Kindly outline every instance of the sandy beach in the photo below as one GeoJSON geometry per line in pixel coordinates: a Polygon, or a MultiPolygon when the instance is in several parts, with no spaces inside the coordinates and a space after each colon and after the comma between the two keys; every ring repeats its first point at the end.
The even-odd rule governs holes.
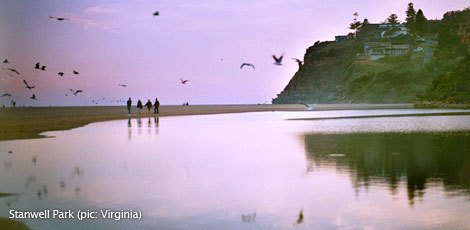
{"type": "MultiPolygon", "coordinates": [[[[37,138],[44,137],[39,134],[48,131],[65,130],[83,126],[93,122],[121,119],[129,118],[125,106],[92,106],[88,107],[37,107],[15,108],[0,108],[0,140],[7,140],[37,138]]],[[[169,116],[193,115],[214,114],[251,112],[272,111],[303,111],[307,110],[307,106],[301,104],[263,105],[202,105],[180,106],[160,106],[160,117],[169,116]]],[[[313,110],[336,110],[359,109],[409,109],[413,108],[413,104],[324,104],[320,105],[313,105],[313,110]]],[[[134,106],[131,116],[134,117],[140,116],[145,117],[150,116],[154,116],[153,111],[150,113],[145,109],[142,110],[142,114],[138,115],[134,106]]]]}

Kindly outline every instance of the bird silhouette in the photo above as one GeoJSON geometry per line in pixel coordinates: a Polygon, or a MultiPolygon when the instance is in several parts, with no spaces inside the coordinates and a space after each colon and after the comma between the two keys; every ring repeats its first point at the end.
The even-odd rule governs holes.
{"type": "Polygon", "coordinates": [[[254,70],[255,68],[255,66],[253,64],[249,63],[242,63],[242,65],[240,67],[241,70],[244,66],[248,66],[253,68],[254,70]]]}
{"type": "Polygon", "coordinates": [[[127,85],[123,84],[118,84],[118,86],[125,87],[127,87],[127,85]]]}
{"type": "Polygon", "coordinates": [[[40,69],[41,67],[40,66],[40,62],[36,63],[34,68],[36,69],[40,69]]]}
{"type": "Polygon", "coordinates": [[[276,55],[272,55],[272,58],[276,61],[272,64],[278,65],[282,65],[282,62],[281,64],[284,54],[283,54],[279,57],[274,56],[276,55]]]}
{"type": "Polygon", "coordinates": [[[189,80],[190,79],[183,80],[181,77],[180,79],[182,84],[186,84],[189,80]]]}
{"type": "Polygon", "coordinates": [[[59,21],[69,20],[71,19],[63,17],[49,16],[50,19],[55,19],[59,21]]]}
{"type": "Polygon", "coordinates": [[[78,74],[80,73],[75,70],[73,70],[73,74],[80,75],[78,74]]]}
{"type": "Polygon", "coordinates": [[[44,70],[46,70],[46,66],[44,66],[46,65],[42,66],[40,70],[46,71],[44,70]]]}
{"type": "Polygon", "coordinates": [[[159,11],[155,11],[153,14],[154,18],[156,16],[159,16],[159,11]]]}
{"type": "Polygon", "coordinates": [[[11,94],[7,93],[5,93],[1,95],[3,96],[1,97],[11,97],[11,94]]]}
{"type": "Polygon", "coordinates": [[[70,89],[70,90],[73,94],[73,95],[77,96],[79,94],[77,93],[81,93],[84,91],[80,90],[76,90],[70,89]]]}
{"type": "Polygon", "coordinates": [[[31,86],[26,82],[28,81],[24,80],[23,81],[26,86],[26,88],[28,88],[30,90],[34,88],[35,88],[35,86],[31,86]]]}
{"type": "Polygon", "coordinates": [[[298,63],[299,69],[301,69],[303,65],[303,61],[301,61],[301,60],[296,58],[292,58],[292,60],[296,61],[298,63]]]}
{"type": "Polygon", "coordinates": [[[11,68],[2,68],[2,69],[10,71],[16,73],[17,75],[21,74],[15,69],[11,68]]]}
{"type": "Polygon", "coordinates": [[[3,63],[6,64],[8,64],[10,62],[6,59],[4,59],[3,63]]]}
{"type": "Polygon", "coordinates": [[[297,224],[301,224],[302,223],[304,219],[303,214],[303,210],[301,209],[299,214],[298,217],[298,218],[296,222],[297,224]]]}
{"type": "Polygon", "coordinates": [[[36,97],[34,93],[30,98],[34,100],[36,100],[36,97]]]}
{"type": "Polygon", "coordinates": [[[65,74],[63,72],[59,72],[58,74],[59,76],[63,76],[65,74]]]}

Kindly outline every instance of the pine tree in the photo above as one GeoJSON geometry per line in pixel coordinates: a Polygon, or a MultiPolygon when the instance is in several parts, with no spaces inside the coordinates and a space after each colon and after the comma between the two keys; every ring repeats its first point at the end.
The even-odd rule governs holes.
{"type": "Polygon", "coordinates": [[[353,15],[354,17],[352,24],[351,22],[350,25],[349,29],[354,30],[354,35],[357,34],[357,33],[360,29],[362,25],[363,24],[359,21],[357,19],[359,15],[356,11],[353,15]]]}
{"type": "Polygon", "coordinates": [[[396,14],[392,14],[386,19],[386,23],[389,24],[398,24],[401,22],[398,19],[398,18],[396,14]]]}
{"type": "Polygon", "coordinates": [[[414,30],[415,24],[416,11],[415,11],[413,3],[410,2],[406,11],[406,19],[405,19],[407,27],[411,30],[414,30]]]}
{"type": "Polygon", "coordinates": [[[416,33],[421,34],[421,35],[426,33],[427,31],[427,20],[425,16],[424,15],[423,11],[420,9],[419,9],[416,14],[415,21],[415,27],[416,33]]]}

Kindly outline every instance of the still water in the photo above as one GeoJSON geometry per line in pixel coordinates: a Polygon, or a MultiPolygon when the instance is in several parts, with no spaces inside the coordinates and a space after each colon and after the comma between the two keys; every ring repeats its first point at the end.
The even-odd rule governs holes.
{"type": "Polygon", "coordinates": [[[10,210],[28,211],[55,210],[87,210],[98,212],[98,218],[93,220],[63,219],[27,219],[21,220],[34,229],[289,229],[470,229],[470,116],[436,116],[319,120],[288,120],[296,118],[304,118],[432,112],[453,112],[448,110],[370,110],[365,111],[273,112],[153,118],[141,118],[95,123],[73,130],[44,133],[52,138],[0,142],[0,193],[16,193],[16,196],[0,197],[0,217],[8,217],[10,210]],[[142,211],[142,220],[116,220],[101,218],[100,210],[142,211]]]}

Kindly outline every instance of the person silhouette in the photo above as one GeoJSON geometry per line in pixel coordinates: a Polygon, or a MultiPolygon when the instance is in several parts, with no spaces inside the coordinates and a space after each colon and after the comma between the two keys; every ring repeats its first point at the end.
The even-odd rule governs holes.
{"type": "Polygon", "coordinates": [[[138,114],[141,114],[141,110],[143,107],[141,100],[139,99],[137,103],[137,107],[136,105],[137,109],[138,114]]]}
{"type": "Polygon", "coordinates": [[[128,113],[130,116],[131,110],[132,101],[130,97],[129,98],[127,102],[127,107],[128,113]]]}
{"type": "Polygon", "coordinates": [[[160,103],[158,99],[159,98],[156,98],[154,104],[154,114],[159,114],[159,109],[160,103]]]}
{"type": "Polygon", "coordinates": [[[152,104],[150,100],[150,99],[146,102],[145,106],[147,107],[149,114],[152,107],[152,104]]]}

